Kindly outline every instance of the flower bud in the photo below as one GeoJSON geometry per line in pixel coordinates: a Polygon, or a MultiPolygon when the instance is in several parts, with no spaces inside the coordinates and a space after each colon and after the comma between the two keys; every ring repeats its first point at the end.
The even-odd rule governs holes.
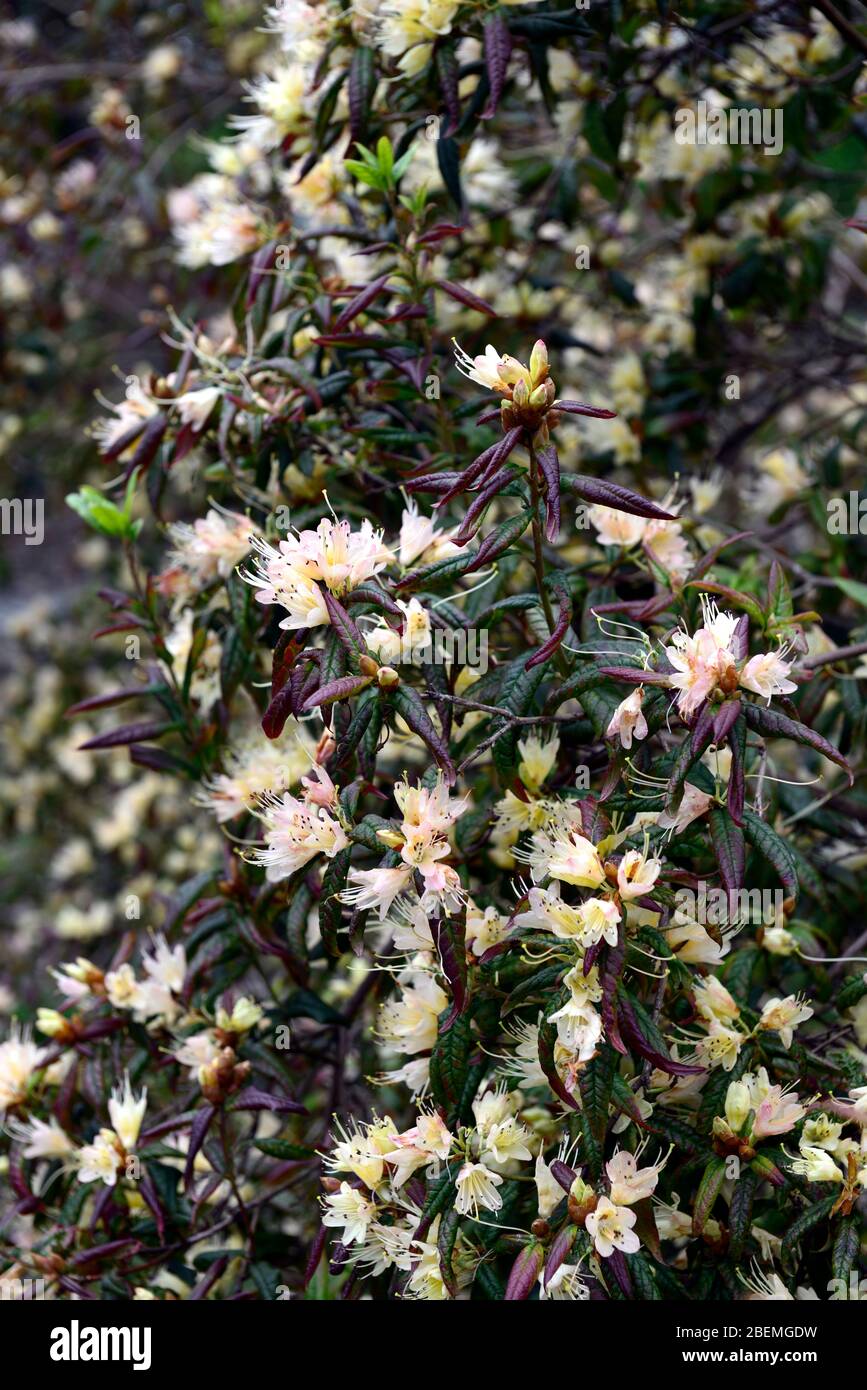
{"type": "Polygon", "coordinates": [[[725,1101],[725,1112],[726,1118],[732,1130],[738,1133],[742,1130],[751,1110],[751,1100],[749,1088],[742,1081],[732,1081],[728,1088],[725,1101]]]}
{"type": "Polygon", "coordinates": [[[383,666],[378,669],[377,678],[379,686],[386,689],[393,688],[400,684],[400,678],[398,672],[389,666],[383,666]]]}
{"type": "Polygon", "coordinates": [[[44,1034],[60,1042],[68,1043],[72,1041],[76,1035],[74,1027],[66,1017],[56,1010],[45,1008],[39,1008],[37,1012],[36,1025],[37,1029],[44,1034]]]}
{"type": "Polygon", "coordinates": [[[543,382],[548,375],[549,367],[549,362],[546,344],[540,339],[535,342],[531,355],[529,366],[531,382],[534,387],[543,382]]]}

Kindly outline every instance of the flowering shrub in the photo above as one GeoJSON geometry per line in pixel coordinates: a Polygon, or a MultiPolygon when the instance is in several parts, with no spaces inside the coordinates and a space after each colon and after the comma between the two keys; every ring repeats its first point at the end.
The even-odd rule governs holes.
{"type": "Polygon", "coordinates": [[[865,627],[858,530],[835,529],[864,441],[863,237],[857,213],[865,160],[849,107],[863,101],[863,35],[817,10],[771,18],[697,4],[664,22],[653,13],[385,0],[378,8],[288,0],[265,13],[272,46],[224,140],[205,144],[209,168],[167,195],[178,262],[191,272],[191,312],[169,312],[173,370],[135,376],[92,431],[103,463],[66,500],[118,557],[101,630],[124,644],[115,665],[129,672],[74,701],[87,756],[132,762],[119,816],[142,817],[165,787],[165,808],[147,828],[140,928],[101,932],[86,956],[60,950],[32,1029],[22,1007],[0,1046],[0,1087],[13,1201],[8,1269],[45,1279],[54,1296],[721,1300],[857,1297],[867,1156],[867,999],[861,934],[865,627]],[[729,118],[740,108],[772,118],[753,143],[733,143],[729,118]],[[226,288],[206,323],[195,271],[226,288]],[[727,116],[727,139],[710,140],[713,114],[727,116]]]}

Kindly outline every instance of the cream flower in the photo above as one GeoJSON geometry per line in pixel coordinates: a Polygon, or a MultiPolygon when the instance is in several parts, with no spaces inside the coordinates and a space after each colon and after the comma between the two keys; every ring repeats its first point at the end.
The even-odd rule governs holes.
{"type": "Polygon", "coordinates": [[[322,1224],[327,1227],[341,1229],[341,1242],[346,1245],[365,1240],[370,1223],[375,1219],[377,1211],[376,1204],[364,1196],[363,1192],[344,1181],[340,1183],[339,1192],[326,1194],[322,1199],[323,1207],[322,1224]]]}
{"type": "Polygon", "coordinates": [[[606,1165],[606,1172],[611,1185],[611,1201],[618,1206],[629,1206],[651,1196],[656,1187],[663,1163],[639,1168],[634,1154],[624,1150],[619,1150],[606,1165]]]}
{"type": "Polygon", "coordinates": [[[265,866],[267,881],[274,883],[289,877],[319,854],[323,854],[330,859],[349,846],[349,841],[341,825],[329,815],[324,808],[314,808],[287,793],[281,798],[270,798],[265,801],[262,810],[258,813],[265,827],[266,848],[253,850],[250,855],[251,862],[265,866]]]}
{"type": "Polygon", "coordinates": [[[621,897],[625,900],[646,895],[653,889],[663,866],[660,859],[647,856],[645,843],[645,852],[632,848],[622,858],[617,870],[617,883],[621,897]]]}
{"type": "Polygon", "coordinates": [[[784,648],[779,651],[754,656],[748,660],[739,675],[739,684],[745,689],[759,695],[769,702],[774,695],[794,693],[797,689],[797,684],[788,679],[792,664],[784,660],[784,648]]]}
{"type": "Polygon", "coordinates": [[[143,1090],[140,1096],[136,1097],[132,1092],[129,1075],[125,1074],[121,1086],[113,1090],[108,1105],[109,1116],[115,1132],[126,1150],[133,1151],[137,1142],[147,1103],[147,1089],[143,1090]]]}
{"type": "Polygon", "coordinates": [[[100,1180],[107,1186],[114,1186],[123,1160],[119,1150],[117,1137],[112,1129],[102,1128],[93,1142],[78,1149],[76,1153],[79,1181],[86,1183],[100,1180]]]}
{"type": "Polygon", "coordinates": [[[610,1257],[616,1248],[626,1254],[636,1253],[640,1247],[639,1238],[632,1229],[636,1222],[636,1215],[626,1207],[617,1205],[606,1197],[601,1197],[594,1211],[586,1217],[586,1227],[593,1240],[597,1253],[604,1258],[610,1257]]]}
{"type": "Polygon", "coordinates": [[[648,726],[642,710],[643,688],[639,686],[618,705],[606,729],[606,737],[612,739],[619,736],[622,747],[628,750],[632,747],[633,738],[642,739],[648,735],[648,726]]]}
{"type": "Polygon", "coordinates": [[[791,995],[783,999],[773,998],[764,1005],[758,1026],[761,1030],[778,1032],[783,1046],[787,1049],[791,1047],[795,1029],[803,1022],[813,1016],[813,1009],[807,1005],[802,997],[791,995]]]}
{"type": "Polygon", "coordinates": [[[460,1169],[456,1181],[456,1192],[455,1209],[462,1215],[469,1215],[478,1220],[480,1207],[490,1211],[498,1211],[502,1206],[502,1199],[496,1189],[503,1184],[504,1179],[481,1163],[465,1162],[460,1169]]]}

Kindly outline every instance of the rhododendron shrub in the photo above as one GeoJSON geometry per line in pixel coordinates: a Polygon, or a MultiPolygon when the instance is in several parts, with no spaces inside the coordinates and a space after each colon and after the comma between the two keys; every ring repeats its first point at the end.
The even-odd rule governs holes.
{"type": "Polygon", "coordinates": [[[857,533],[830,526],[831,500],[848,495],[864,440],[863,238],[857,206],[865,155],[850,112],[863,99],[861,31],[791,7],[772,19],[711,5],[670,12],[389,2],[378,8],[290,2],[267,10],[273,48],[205,171],[168,200],[191,297],[166,319],[173,370],[133,380],[93,432],[101,463],[67,500],[117,555],[100,629],[137,638],[139,658],[68,711],[89,723],[82,745],[180,789],[207,832],[177,890],[149,899],[138,927],[56,956],[34,1019],[21,1010],[0,1046],[12,1210],[5,1237],[9,1267],[43,1277],[56,1297],[704,1300],[846,1298],[857,1285],[867,1171],[867,1033],[863,919],[865,598],[857,533]],[[784,144],[676,137],[675,114],[708,123],[707,108],[781,116],[784,144]]]}

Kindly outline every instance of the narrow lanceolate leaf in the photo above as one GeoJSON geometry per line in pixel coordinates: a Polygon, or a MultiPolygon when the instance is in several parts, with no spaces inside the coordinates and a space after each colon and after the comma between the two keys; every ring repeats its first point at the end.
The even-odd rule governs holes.
{"type": "Polygon", "coordinates": [[[848,1290],[850,1275],[856,1267],[860,1248],[860,1225],[858,1216],[853,1214],[840,1221],[834,1240],[832,1250],[832,1267],[834,1278],[841,1280],[848,1290]]]}
{"type": "Polygon", "coordinates": [[[277,739],[283,731],[287,720],[294,712],[294,691],[292,682],[288,681],[271,700],[262,718],[262,729],[268,739],[277,739]]]}
{"type": "Polygon", "coordinates": [[[626,666],[602,666],[595,669],[598,675],[604,677],[637,685],[648,684],[663,686],[668,684],[669,677],[663,673],[638,667],[626,666]]]}
{"type": "Polygon", "coordinates": [[[708,1162],[700,1182],[693,1206],[693,1236],[700,1236],[706,1224],[725,1178],[726,1166],[724,1158],[714,1155],[708,1162]]]}
{"type": "MultiPolygon", "coordinates": [[[[738,827],[743,825],[745,794],[746,726],[743,718],[739,717],[728,733],[728,745],[732,754],[727,792],[727,810],[738,827]]],[[[720,747],[720,742],[715,730],[715,743],[720,747]]]]}
{"type": "Polygon", "coordinates": [[[560,472],[559,459],[555,446],[553,444],[539,450],[537,456],[538,465],[545,484],[546,512],[546,537],[550,543],[556,542],[559,533],[561,516],[560,493],[560,472]]]}
{"type": "Polygon", "coordinates": [[[529,511],[523,511],[501,523],[482,540],[464,571],[467,575],[483,568],[505,551],[521,537],[532,521],[529,511]]]}
{"type": "Polygon", "coordinates": [[[301,708],[306,710],[329,705],[337,701],[343,700],[360,693],[372,683],[373,677],[368,676],[350,675],[338,679],[321,687],[306,699],[301,708]]]}
{"type": "Polygon", "coordinates": [[[540,1242],[535,1241],[523,1248],[516,1258],[509,1275],[504,1296],[505,1301],[517,1301],[526,1300],[535,1288],[544,1263],[544,1248],[540,1242]]]}
{"type": "Polygon", "coordinates": [[[505,19],[501,13],[494,13],[485,21],[483,29],[483,50],[490,91],[488,102],[482,114],[483,121],[492,118],[496,112],[503,92],[513,42],[505,19]]]}
{"type": "MultiPolygon", "coordinates": [[[[604,408],[595,407],[579,402],[568,400],[555,400],[552,409],[570,414],[585,416],[592,418],[612,419],[616,417],[617,412],[604,408]]],[[[583,483],[593,480],[586,478],[582,475],[573,475],[583,483]]]]}
{"type": "Polygon", "coordinates": [[[473,1047],[473,1038],[468,1018],[463,1015],[453,1019],[447,1028],[439,1033],[431,1055],[430,1064],[430,1077],[431,1089],[434,1100],[445,1109],[452,1120],[457,1114],[463,1094],[473,1047]]]}
{"type": "Polygon", "coordinates": [[[572,1224],[567,1224],[558,1232],[549,1249],[544,1268],[544,1284],[546,1288],[548,1284],[562,1264],[567,1260],[578,1233],[578,1227],[572,1224]]]}
{"type": "Polygon", "coordinates": [[[241,1091],[233,1101],[231,1108],[235,1110],[252,1111],[265,1111],[276,1113],[308,1114],[306,1107],[287,1097],[273,1094],[251,1087],[241,1091]]]}
{"type": "Polygon", "coordinates": [[[601,1156],[607,1131],[614,1076],[617,1070],[618,1058],[614,1048],[605,1043],[579,1074],[579,1079],[584,1123],[595,1145],[594,1152],[587,1152],[592,1168],[596,1170],[596,1176],[601,1169],[601,1156]]]}
{"type": "Polygon", "coordinates": [[[64,717],[69,718],[94,710],[111,707],[132,699],[145,697],[150,694],[163,692],[168,688],[163,684],[145,685],[129,688],[123,688],[101,695],[90,697],[68,707],[64,713],[64,717]]]}
{"type": "MultiPolygon", "coordinates": [[[[464,287],[449,280],[438,280],[437,285],[452,298],[470,308],[492,317],[496,317],[496,310],[479,297],[464,287]]],[[[440,146],[445,142],[439,141],[440,146]]]]}
{"type": "Polygon", "coordinates": [[[445,774],[450,785],[455,782],[456,772],[445,741],[433,723],[422,701],[416,691],[404,684],[391,692],[390,697],[392,705],[411,730],[419,736],[428,748],[445,774]]]}
{"type": "Polygon", "coordinates": [[[461,116],[459,90],[459,69],[454,47],[450,44],[438,44],[435,51],[435,64],[439,87],[447,113],[448,121],[442,133],[444,137],[453,136],[460,122],[461,116]]]}
{"type": "Polygon", "coordinates": [[[572,600],[565,583],[554,581],[552,585],[557,591],[559,602],[559,610],[554,629],[545,643],[525,662],[525,669],[528,670],[548,660],[560,647],[568,632],[572,617],[572,600]]]}
{"type": "Polygon", "coordinates": [[[797,898],[799,886],[796,864],[785,841],[767,824],[752,811],[743,810],[743,826],[746,837],[753,846],[776,870],[788,896],[797,898]]]}
{"type": "Polygon", "coordinates": [[[454,538],[455,544],[464,545],[472,537],[479,528],[486,508],[508,485],[520,476],[520,470],[512,465],[506,465],[492,475],[467,509],[462,523],[454,538]]]}
{"type": "Polygon", "coordinates": [[[854,781],[854,773],[844,756],[825,739],[812,729],[765,705],[744,702],[744,714],[748,727],[767,738],[772,737],[787,738],[810,748],[841,767],[846,773],[850,787],[854,781]]]}
{"type": "Polygon", "coordinates": [[[443,971],[449,984],[453,1003],[448,1022],[465,1012],[469,999],[468,976],[465,928],[463,915],[456,917],[449,917],[431,922],[431,932],[443,971]]]}
{"type": "MultiPolygon", "coordinates": [[[[654,502],[621,485],[583,475],[573,475],[563,474],[561,480],[561,485],[570,489],[587,501],[639,516],[668,520],[676,519],[654,502]]],[[[563,409],[565,405],[561,402],[557,409],[563,409]]],[[[612,412],[599,412],[608,415],[612,412]]]]}
{"type": "Polygon", "coordinates": [[[802,1211],[789,1226],[782,1239],[781,1253],[784,1264],[792,1255],[796,1247],[812,1228],[824,1220],[830,1213],[837,1199],[838,1193],[836,1192],[812,1204],[802,1211]]]}
{"type": "Polygon", "coordinates": [[[373,51],[366,47],[360,47],[355,50],[350,67],[348,81],[348,100],[350,120],[350,134],[352,142],[365,138],[368,113],[376,84],[376,80],[373,51]]]}
{"type": "Polygon", "coordinates": [[[350,616],[336,598],[323,585],[322,590],[325,603],[334,633],[345,650],[357,656],[368,655],[367,646],[360,631],[350,616]]]}
{"type": "Polygon", "coordinates": [[[483,477],[485,481],[506,461],[520,440],[523,432],[519,426],[510,430],[486,449],[460,474],[458,479],[441,498],[442,505],[469,488],[477,479],[483,477]]]}
{"type": "Polygon", "coordinates": [[[618,943],[608,951],[602,975],[602,998],[600,1006],[606,1037],[613,1048],[622,1055],[626,1055],[627,1049],[622,1040],[617,1022],[616,1008],[615,1004],[617,989],[624,967],[626,949],[624,928],[622,920],[618,927],[618,943]]]}
{"type": "Polygon", "coordinates": [[[454,1208],[443,1213],[440,1220],[437,1242],[439,1264],[444,1284],[452,1298],[458,1298],[458,1287],[452,1264],[453,1254],[459,1232],[461,1217],[459,1212],[454,1208]]]}
{"type": "Polygon", "coordinates": [[[336,854],[328,863],[322,880],[321,895],[319,901],[319,924],[323,942],[328,953],[333,956],[340,956],[341,950],[337,938],[342,922],[342,911],[339,895],[346,886],[351,856],[351,847],[347,847],[336,854]]]}
{"type": "Polygon", "coordinates": [[[729,1218],[730,1240],[729,1253],[732,1259],[739,1260],[743,1254],[745,1243],[749,1235],[752,1221],[753,1200],[759,1185],[758,1176],[748,1169],[741,1173],[734,1187],[729,1210],[729,1218]]]}
{"type": "Polygon", "coordinates": [[[177,727],[174,721],[148,721],[121,727],[93,738],[79,746],[83,750],[97,750],[123,746],[157,738],[177,727]]]}
{"type": "Polygon", "coordinates": [[[618,991],[617,1000],[621,1035],[633,1051],[659,1069],[676,1076],[696,1075],[704,1071],[702,1067],[677,1061],[670,1057],[664,1040],[643,1008],[622,988],[618,991]]]}
{"type": "Polygon", "coordinates": [[[677,810],[688,773],[710,745],[713,738],[713,722],[709,721],[702,724],[702,736],[697,742],[694,735],[686,738],[679,749],[669,776],[665,806],[666,812],[670,814],[677,810]]]}
{"type": "Polygon", "coordinates": [[[390,272],[378,277],[369,284],[345,306],[334,323],[333,328],[335,332],[339,332],[374,301],[383,290],[390,276],[390,272]]]}
{"type": "Polygon", "coordinates": [[[734,895],[743,887],[745,870],[745,848],[744,833],[736,824],[726,809],[712,805],[708,817],[712,843],[723,885],[729,896],[729,916],[733,916],[737,900],[734,895]]]}

